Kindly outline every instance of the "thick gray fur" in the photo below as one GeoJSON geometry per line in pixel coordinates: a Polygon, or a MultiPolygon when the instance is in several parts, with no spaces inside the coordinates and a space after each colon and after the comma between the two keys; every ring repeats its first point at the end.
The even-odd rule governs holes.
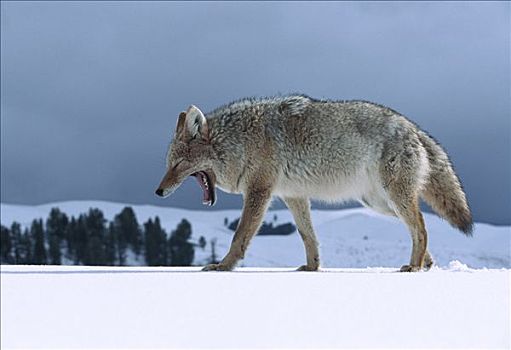
{"type": "MultiPolygon", "coordinates": [[[[194,129],[188,127],[188,134],[203,133],[200,142],[193,136],[175,137],[168,154],[168,168],[172,168],[176,162],[185,158],[190,165],[178,175],[159,186],[168,194],[193,172],[208,169],[215,180],[216,185],[225,191],[244,194],[244,207],[241,220],[229,252],[220,264],[206,266],[207,270],[231,270],[244,255],[250,240],[259,227],[272,196],[281,197],[292,212],[306,248],[307,264],[299,268],[303,270],[317,270],[319,266],[318,244],[310,221],[310,199],[332,202],[355,200],[378,212],[399,217],[410,229],[413,246],[410,263],[402,267],[402,271],[414,271],[431,266],[432,260],[427,250],[427,234],[418,201],[423,199],[442,217],[466,234],[470,234],[472,229],[472,217],[463,189],[445,152],[440,145],[401,114],[389,108],[366,101],[340,101],[318,100],[302,95],[293,95],[257,99],[245,99],[226,105],[206,114],[202,124],[194,129]]],[[[188,112],[184,119],[197,118],[195,113],[188,112]]],[[[177,135],[186,135],[178,125],[177,135]]]]}

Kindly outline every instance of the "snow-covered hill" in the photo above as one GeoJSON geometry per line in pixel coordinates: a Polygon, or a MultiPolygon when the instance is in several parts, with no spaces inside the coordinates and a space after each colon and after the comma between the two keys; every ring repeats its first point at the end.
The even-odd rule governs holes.
{"type": "Polygon", "coordinates": [[[247,348],[485,348],[510,348],[509,294],[510,270],[473,270],[454,262],[448,269],[435,268],[425,273],[399,273],[387,268],[369,269],[327,269],[317,273],[270,268],[242,268],[235,272],[200,272],[198,268],[98,267],[63,266],[1,266],[1,348],[247,348]]]}
{"type": "MultiPolygon", "coordinates": [[[[411,249],[409,234],[405,226],[398,219],[380,215],[366,209],[347,209],[349,210],[312,211],[313,220],[321,246],[322,267],[360,268],[369,267],[398,267],[408,262],[411,249]]],[[[509,268],[511,264],[510,254],[511,226],[496,226],[480,223],[475,224],[474,237],[467,237],[449,226],[446,222],[432,214],[424,214],[429,234],[429,244],[430,250],[439,266],[447,266],[451,260],[457,260],[474,268],[509,268]]],[[[203,235],[209,242],[205,250],[196,249],[195,265],[202,265],[210,255],[209,241],[213,238],[217,238],[217,254],[221,257],[228,249],[233,233],[224,226],[224,217],[231,221],[240,215],[240,210],[208,211],[191,211],[173,208],[142,205],[132,205],[141,224],[151,217],[159,216],[163,227],[168,231],[172,230],[182,218],[188,219],[192,224],[194,240],[203,235]]],[[[305,260],[303,245],[298,233],[287,236],[256,236],[248,250],[248,254],[240,266],[265,267],[294,267],[303,264],[305,260]]],[[[100,208],[108,219],[112,219],[126,204],[97,201],[71,201],[32,206],[1,204],[1,223],[8,226],[15,220],[26,226],[35,218],[46,218],[52,207],[58,207],[69,215],[77,215],[86,211],[91,207],[100,208]]],[[[292,222],[292,216],[286,209],[268,212],[266,220],[271,222],[276,213],[278,223],[292,222]]]]}

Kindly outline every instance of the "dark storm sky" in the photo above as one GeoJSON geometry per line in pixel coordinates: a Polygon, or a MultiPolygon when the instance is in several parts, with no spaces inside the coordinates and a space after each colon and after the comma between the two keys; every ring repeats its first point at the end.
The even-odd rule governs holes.
{"type": "MultiPolygon", "coordinates": [[[[510,64],[509,56],[510,4],[506,3],[187,3],[166,2],[145,3],[1,2],[1,202],[34,204],[60,200],[93,199],[201,208],[201,190],[191,178],[170,199],[158,200],[153,193],[164,171],[166,150],[178,113],[192,103],[207,111],[239,97],[302,92],[318,98],[371,100],[391,107],[406,115],[438,139],[449,153],[466,190],[477,221],[511,224],[510,64]]],[[[220,195],[216,209],[241,207],[240,196],[220,195]]]]}

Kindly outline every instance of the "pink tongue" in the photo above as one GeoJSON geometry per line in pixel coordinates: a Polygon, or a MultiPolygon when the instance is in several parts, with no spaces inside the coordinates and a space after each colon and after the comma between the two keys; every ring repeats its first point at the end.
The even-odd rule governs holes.
{"type": "Polygon", "coordinates": [[[206,188],[204,183],[205,175],[204,175],[201,173],[197,173],[197,175],[195,176],[199,184],[203,191],[203,202],[208,202],[211,200],[209,195],[209,191],[206,188]]]}

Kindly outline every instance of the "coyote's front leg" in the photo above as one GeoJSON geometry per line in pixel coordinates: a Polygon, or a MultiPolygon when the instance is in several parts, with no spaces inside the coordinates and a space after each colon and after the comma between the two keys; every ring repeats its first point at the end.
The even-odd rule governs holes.
{"type": "Polygon", "coordinates": [[[203,271],[217,270],[218,271],[229,271],[233,269],[239,260],[243,258],[250,241],[258,230],[261,224],[271,198],[271,191],[270,186],[264,188],[258,187],[252,187],[245,193],[242,215],[231,244],[229,251],[219,264],[211,264],[204,267],[203,271]]]}

